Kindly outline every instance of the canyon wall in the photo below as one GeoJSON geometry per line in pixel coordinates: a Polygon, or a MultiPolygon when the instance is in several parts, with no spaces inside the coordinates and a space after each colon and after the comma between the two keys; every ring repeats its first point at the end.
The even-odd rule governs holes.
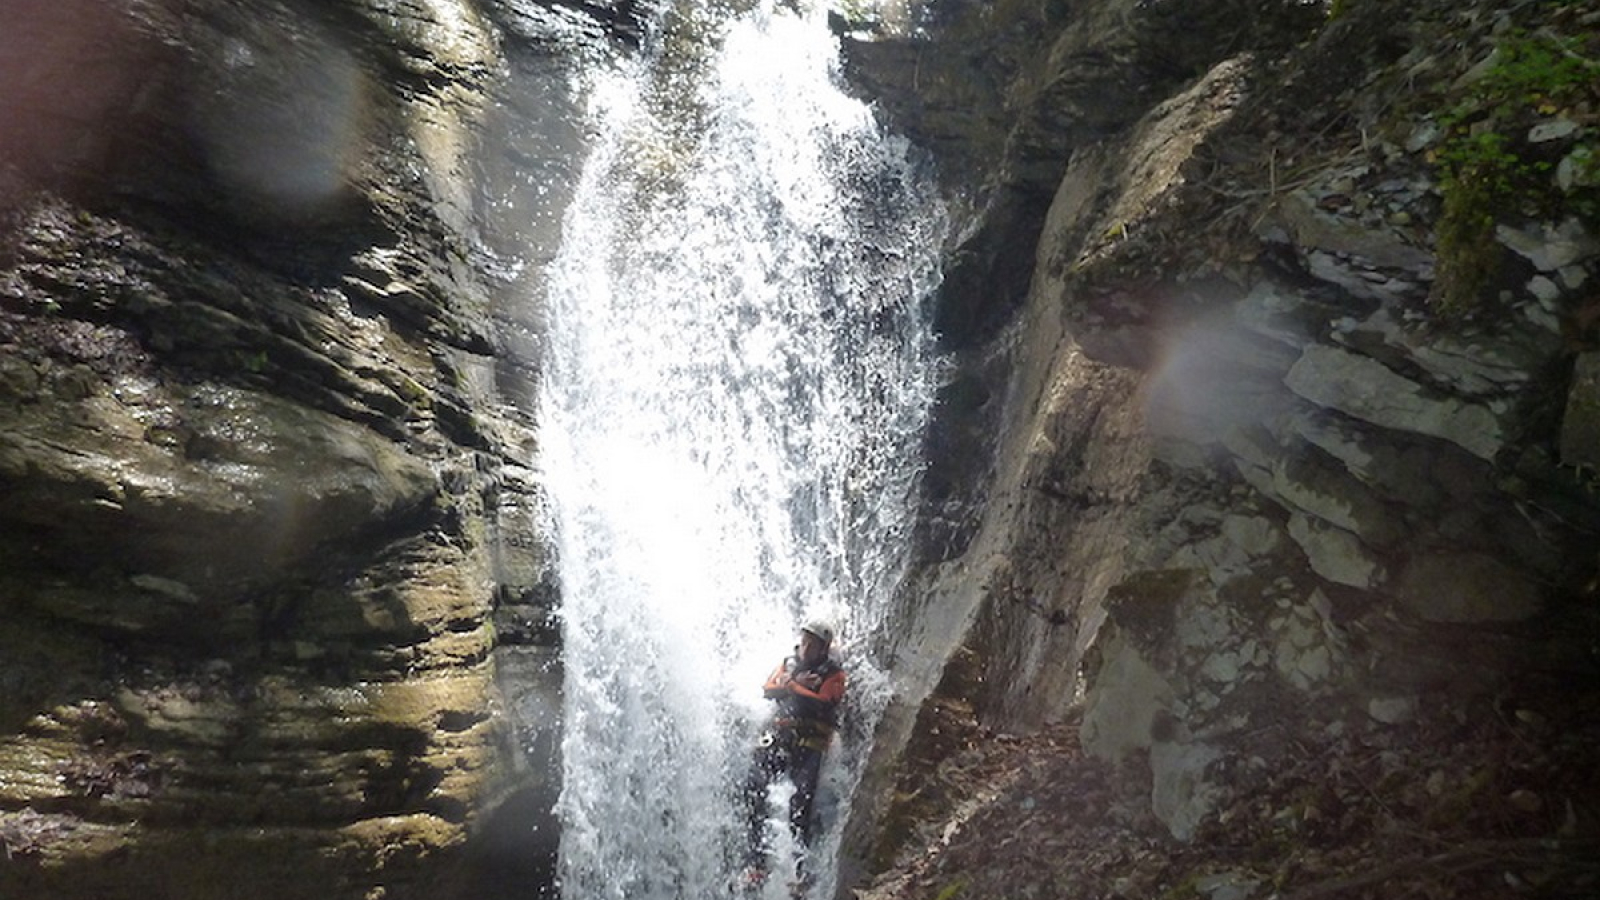
{"type": "MultiPolygon", "coordinates": [[[[908,600],[905,704],[887,720],[882,753],[940,741],[925,697],[969,701],[986,729],[1025,733],[1080,716],[1084,749],[1143,780],[1151,811],[1181,840],[1252,783],[1246,759],[1268,769],[1298,742],[1457,714],[1473,701],[1527,691],[1592,690],[1597,672],[1595,410],[1597,232],[1594,75],[1596,12],[1583,3],[1095,2],[928,5],[911,34],[841,22],[851,76],[896,124],[937,155],[963,216],[941,305],[954,375],[931,440],[925,578],[908,600]]],[[[895,814],[887,785],[862,819],[895,814]]]]}
{"type": "Polygon", "coordinates": [[[582,152],[569,75],[573,53],[625,50],[638,31],[624,5],[577,7],[384,1],[369,3],[11,3],[0,49],[0,575],[0,896],[251,898],[520,896],[550,878],[555,830],[550,822],[559,679],[550,614],[554,596],[530,460],[538,448],[525,408],[536,376],[536,278],[523,262],[554,252],[562,201],[582,152]]]}

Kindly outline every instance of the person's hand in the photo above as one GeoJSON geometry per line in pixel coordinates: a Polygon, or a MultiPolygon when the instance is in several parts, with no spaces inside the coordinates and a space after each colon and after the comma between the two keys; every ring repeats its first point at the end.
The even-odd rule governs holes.
{"type": "Polygon", "coordinates": [[[813,672],[809,672],[804,674],[793,680],[809,690],[815,690],[819,688],[822,681],[821,675],[813,672]]]}

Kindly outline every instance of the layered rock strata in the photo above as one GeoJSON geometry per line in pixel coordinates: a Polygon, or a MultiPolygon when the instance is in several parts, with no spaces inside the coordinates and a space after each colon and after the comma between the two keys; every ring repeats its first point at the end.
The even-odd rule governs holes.
{"type": "Polygon", "coordinates": [[[23,2],[7,9],[0,59],[0,583],[0,896],[219,898],[525,896],[531,879],[550,880],[549,810],[557,696],[531,422],[516,408],[533,390],[530,315],[510,301],[538,289],[507,254],[548,255],[577,140],[562,55],[582,43],[629,39],[626,8],[374,1],[368,4],[23,2]],[[511,848],[490,841],[497,831],[521,836],[511,848]],[[515,694],[496,681],[516,668],[515,694]]]}

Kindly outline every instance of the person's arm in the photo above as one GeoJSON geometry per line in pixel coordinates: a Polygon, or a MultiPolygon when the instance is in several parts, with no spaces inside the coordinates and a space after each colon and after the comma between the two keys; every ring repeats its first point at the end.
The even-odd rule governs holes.
{"type": "Polygon", "coordinates": [[[790,691],[793,682],[789,673],[788,659],[785,659],[776,667],[767,680],[763,687],[764,696],[770,700],[790,691]]]}
{"type": "Polygon", "coordinates": [[[837,670],[812,688],[797,680],[788,680],[787,690],[799,696],[831,705],[838,703],[842,699],[845,688],[845,673],[841,670],[837,670]]]}

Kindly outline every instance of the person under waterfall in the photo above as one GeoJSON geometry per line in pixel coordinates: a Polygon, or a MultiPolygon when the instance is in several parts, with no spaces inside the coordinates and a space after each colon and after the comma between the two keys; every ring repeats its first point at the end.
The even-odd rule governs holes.
{"type": "Polygon", "coordinates": [[[834,636],[832,626],[816,621],[803,626],[795,654],[784,659],[770,675],[763,688],[765,697],[775,702],[774,714],[760,738],[742,796],[748,816],[748,849],[746,881],[757,884],[765,879],[770,848],[765,838],[768,787],[780,776],[787,775],[793,785],[788,817],[790,829],[801,849],[810,847],[815,825],[813,809],[823,757],[831,741],[846,683],[845,672],[830,651],[834,636]]]}

